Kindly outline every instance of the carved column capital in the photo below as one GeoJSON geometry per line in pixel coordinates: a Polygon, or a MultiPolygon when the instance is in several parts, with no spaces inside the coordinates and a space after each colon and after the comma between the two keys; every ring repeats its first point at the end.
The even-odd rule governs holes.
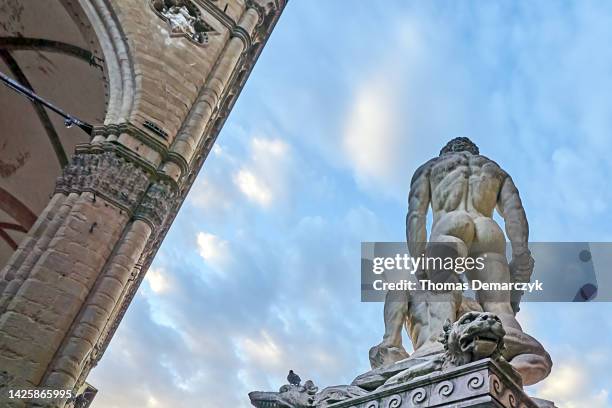
{"type": "Polygon", "coordinates": [[[129,213],[133,212],[149,182],[149,173],[141,167],[111,150],[104,151],[92,151],[78,152],[73,156],[70,164],[65,167],[61,176],[57,179],[55,192],[64,194],[90,192],[97,196],[102,197],[106,200],[129,213]]]}
{"type": "Polygon", "coordinates": [[[160,180],[150,185],[135,213],[134,218],[143,220],[149,224],[153,230],[158,230],[170,212],[178,198],[176,188],[176,184],[164,180],[160,180]]]}

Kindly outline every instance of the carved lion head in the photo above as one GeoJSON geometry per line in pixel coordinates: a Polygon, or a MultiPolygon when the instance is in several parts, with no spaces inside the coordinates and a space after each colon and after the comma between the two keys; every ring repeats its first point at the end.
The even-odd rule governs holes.
{"type": "Polygon", "coordinates": [[[505,335],[505,331],[500,320],[495,314],[484,312],[467,312],[452,325],[448,320],[444,327],[444,332],[441,341],[444,345],[445,351],[445,360],[448,365],[457,366],[481,359],[490,357],[494,359],[500,358],[504,347],[503,339],[505,335]]]}

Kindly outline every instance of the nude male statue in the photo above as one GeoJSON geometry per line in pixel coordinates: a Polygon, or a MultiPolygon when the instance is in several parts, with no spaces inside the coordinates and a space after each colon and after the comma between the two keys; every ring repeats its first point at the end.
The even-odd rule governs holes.
{"type": "MultiPolygon", "coordinates": [[[[414,257],[422,255],[437,256],[451,247],[457,257],[483,257],[485,266],[481,271],[475,268],[465,272],[467,281],[478,280],[485,282],[528,282],[534,265],[528,246],[528,224],[518,191],[510,176],[493,161],[479,154],[478,147],[467,138],[457,138],[450,141],[441,151],[439,157],[430,160],[417,169],[411,182],[406,228],[409,253],[414,257]],[[493,212],[496,208],[504,220],[506,233],[512,248],[512,259],[509,264],[506,258],[506,238],[503,231],[493,219],[493,212]],[[433,214],[432,232],[427,242],[426,219],[429,206],[433,214]]],[[[385,333],[382,343],[370,349],[370,358],[373,368],[408,357],[402,345],[401,332],[405,324],[415,350],[413,357],[426,355],[439,347],[438,338],[447,319],[453,322],[466,312],[476,310],[494,313],[500,318],[507,333],[505,357],[521,375],[524,384],[529,385],[540,381],[549,374],[552,363],[548,354],[536,340],[524,333],[515,316],[519,303],[513,303],[510,292],[496,291],[479,291],[474,302],[457,291],[443,292],[429,292],[421,295],[421,299],[410,298],[409,292],[388,292],[385,304],[385,333]]],[[[453,272],[445,281],[463,279],[453,272]]],[[[433,279],[428,272],[421,272],[421,278],[433,279]]]]}

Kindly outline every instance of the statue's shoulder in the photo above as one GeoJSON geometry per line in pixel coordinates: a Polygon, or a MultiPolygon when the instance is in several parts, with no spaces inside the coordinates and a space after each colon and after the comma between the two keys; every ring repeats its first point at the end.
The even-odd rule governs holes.
{"type": "Polygon", "coordinates": [[[417,168],[414,173],[410,184],[412,185],[422,176],[428,173],[436,162],[440,158],[436,157],[429,160],[417,168]]]}
{"type": "Polygon", "coordinates": [[[484,168],[485,166],[494,171],[499,176],[504,179],[509,176],[507,172],[495,161],[491,159],[486,156],[478,154],[480,155],[474,155],[474,160],[476,160],[479,165],[484,168]]]}

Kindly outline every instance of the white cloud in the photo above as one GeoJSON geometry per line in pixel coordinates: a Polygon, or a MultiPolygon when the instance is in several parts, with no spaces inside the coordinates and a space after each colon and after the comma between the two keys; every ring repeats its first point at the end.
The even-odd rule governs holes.
{"type": "Polygon", "coordinates": [[[266,207],[271,203],[272,197],[272,193],[269,187],[251,171],[246,169],[242,169],[234,176],[234,182],[245,196],[251,200],[262,206],[266,207]]]}
{"type": "Polygon", "coordinates": [[[215,268],[218,272],[222,272],[223,267],[226,266],[230,259],[230,254],[228,242],[211,233],[203,232],[199,232],[196,239],[199,255],[208,263],[215,268]]]}
{"type": "Polygon", "coordinates": [[[343,138],[343,147],[348,163],[361,187],[368,191],[396,197],[403,200],[407,194],[411,175],[417,167],[434,156],[449,139],[459,136],[471,136],[474,129],[468,118],[475,115],[469,109],[475,91],[469,88],[470,74],[467,67],[456,63],[454,38],[451,30],[440,30],[432,26],[431,16],[417,17],[405,14],[401,19],[389,21],[393,38],[386,42],[385,52],[368,64],[366,71],[355,86],[356,91],[344,117],[343,138]]]}
{"type": "Polygon", "coordinates": [[[286,363],[283,358],[285,353],[279,345],[268,332],[262,330],[257,338],[249,337],[244,337],[237,340],[236,343],[237,354],[245,363],[250,364],[258,368],[262,368],[275,369],[286,363]]]}
{"type": "Polygon", "coordinates": [[[291,153],[289,145],[280,139],[253,137],[250,142],[250,154],[246,164],[237,171],[233,177],[234,183],[242,193],[251,201],[263,207],[269,207],[286,196],[291,169],[291,153]]]}
{"type": "Polygon", "coordinates": [[[568,363],[566,362],[555,367],[549,378],[543,384],[539,394],[544,398],[559,401],[565,401],[581,395],[585,390],[587,383],[587,374],[584,367],[576,363],[568,363]]]}
{"type": "Polygon", "coordinates": [[[147,272],[145,279],[152,291],[157,294],[161,294],[167,292],[170,287],[170,283],[165,271],[161,269],[151,267],[147,272]]]}
{"type": "Polygon", "coordinates": [[[220,183],[217,183],[209,177],[198,179],[188,197],[188,201],[200,209],[204,210],[208,214],[216,215],[225,213],[232,209],[235,198],[227,187],[227,183],[224,185],[220,183]]]}
{"type": "Polygon", "coordinates": [[[397,136],[397,130],[395,106],[398,104],[393,94],[391,84],[382,80],[366,82],[357,92],[353,103],[347,116],[343,139],[343,146],[350,162],[359,177],[365,180],[372,179],[381,179],[390,177],[396,166],[395,160],[398,149],[399,138],[397,136]]]}
{"type": "Polygon", "coordinates": [[[252,139],[253,158],[255,161],[266,160],[272,157],[281,158],[288,153],[289,147],[285,142],[279,139],[271,139],[257,138],[257,137],[252,139]]]}
{"type": "Polygon", "coordinates": [[[538,385],[538,391],[536,394],[538,397],[554,401],[557,406],[571,408],[580,408],[584,407],[595,408],[611,408],[608,399],[609,391],[605,389],[593,389],[593,379],[589,369],[582,361],[578,360],[555,362],[555,366],[548,378],[538,385]]]}
{"type": "Polygon", "coordinates": [[[159,407],[160,405],[159,401],[153,396],[149,396],[147,400],[147,406],[150,407],[154,408],[155,407],[159,407]]]}
{"type": "Polygon", "coordinates": [[[603,389],[595,394],[584,396],[578,396],[574,399],[563,403],[562,406],[566,408],[582,408],[586,407],[593,408],[611,408],[608,397],[609,395],[609,391],[603,389]]]}

